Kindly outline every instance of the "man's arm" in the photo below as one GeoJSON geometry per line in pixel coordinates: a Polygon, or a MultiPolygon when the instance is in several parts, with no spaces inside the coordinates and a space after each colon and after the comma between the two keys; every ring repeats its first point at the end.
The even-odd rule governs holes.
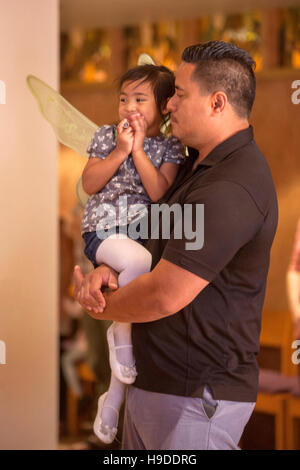
{"type": "MultiPolygon", "coordinates": [[[[125,286],[114,292],[105,293],[106,307],[103,313],[101,306],[97,309],[96,305],[97,291],[97,283],[90,278],[90,281],[86,282],[84,288],[77,288],[81,281],[75,273],[76,291],[77,292],[76,299],[82,304],[84,308],[89,309],[89,313],[93,318],[100,319],[107,319],[122,322],[129,322],[134,323],[154,321],[176,313],[182,308],[186,306],[208,285],[208,281],[162,258],[152,272],[140,276],[125,286]]],[[[97,276],[97,269],[94,275],[97,276]]]]}

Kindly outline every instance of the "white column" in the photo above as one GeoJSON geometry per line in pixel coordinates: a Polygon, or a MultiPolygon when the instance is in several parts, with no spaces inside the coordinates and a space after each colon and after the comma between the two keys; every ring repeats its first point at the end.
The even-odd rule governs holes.
{"type": "Polygon", "coordinates": [[[26,85],[26,74],[36,74],[54,87],[58,87],[59,0],[0,0],[0,80],[4,83],[5,97],[0,100],[0,337],[2,348],[2,357],[0,361],[0,449],[56,449],[58,429],[58,366],[57,343],[57,287],[58,283],[57,252],[58,247],[57,224],[57,151],[56,140],[50,127],[42,117],[26,85]]]}

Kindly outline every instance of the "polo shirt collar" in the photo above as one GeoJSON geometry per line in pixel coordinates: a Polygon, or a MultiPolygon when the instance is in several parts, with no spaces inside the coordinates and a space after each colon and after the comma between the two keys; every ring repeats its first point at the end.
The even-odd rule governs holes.
{"type": "Polygon", "coordinates": [[[203,161],[199,162],[198,168],[201,166],[212,166],[218,163],[224,159],[229,155],[235,151],[251,142],[253,139],[253,128],[250,124],[247,129],[241,130],[218,145],[205,157],[203,161]]]}

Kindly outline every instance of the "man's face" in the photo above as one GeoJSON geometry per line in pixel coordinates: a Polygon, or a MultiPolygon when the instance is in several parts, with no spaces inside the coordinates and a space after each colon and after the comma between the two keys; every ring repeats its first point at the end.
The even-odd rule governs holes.
{"type": "Polygon", "coordinates": [[[206,145],[210,138],[210,119],[212,115],[211,100],[211,95],[202,92],[200,84],[190,78],[195,68],[194,64],[187,63],[183,62],[179,67],[177,71],[175,84],[176,92],[168,102],[167,109],[171,114],[172,134],[179,139],[186,145],[199,149],[202,145],[206,145]]]}

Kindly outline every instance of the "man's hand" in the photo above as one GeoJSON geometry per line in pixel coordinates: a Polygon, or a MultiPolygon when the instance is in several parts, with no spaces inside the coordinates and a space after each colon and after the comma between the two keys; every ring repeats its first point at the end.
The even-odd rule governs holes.
{"type": "Polygon", "coordinates": [[[101,291],[101,287],[107,287],[112,290],[116,290],[118,287],[118,273],[108,266],[103,264],[91,272],[85,275],[84,276],[79,266],[75,266],[74,271],[74,279],[75,283],[74,294],[75,299],[89,312],[102,313],[106,305],[105,299],[101,291]]]}

